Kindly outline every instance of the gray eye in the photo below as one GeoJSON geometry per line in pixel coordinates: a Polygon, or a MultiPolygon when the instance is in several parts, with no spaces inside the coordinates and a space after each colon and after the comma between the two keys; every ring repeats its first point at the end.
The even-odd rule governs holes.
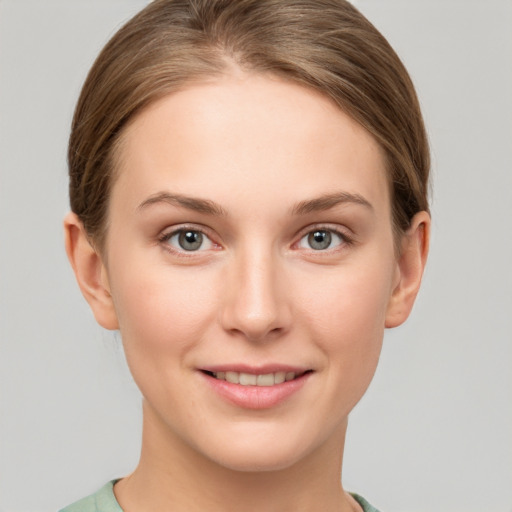
{"type": "Polygon", "coordinates": [[[178,229],[171,233],[164,235],[161,240],[164,243],[169,245],[174,252],[181,253],[201,252],[208,251],[214,248],[214,244],[208,236],[208,235],[200,230],[184,228],[182,229],[178,229]]]}
{"type": "Polygon", "coordinates": [[[178,243],[181,248],[186,251],[196,251],[202,247],[203,241],[203,233],[196,231],[192,231],[182,231],[177,234],[178,238],[178,243]]]}
{"type": "Polygon", "coordinates": [[[310,247],[315,250],[324,250],[330,247],[332,240],[332,236],[329,231],[321,230],[317,230],[312,232],[307,235],[307,240],[310,247]]]}

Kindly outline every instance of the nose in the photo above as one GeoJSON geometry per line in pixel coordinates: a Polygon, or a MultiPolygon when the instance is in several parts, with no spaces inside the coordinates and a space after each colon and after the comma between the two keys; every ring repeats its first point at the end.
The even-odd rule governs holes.
{"type": "Polygon", "coordinates": [[[273,255],[271,251],[249,251],[245,254],[233,259],[225,285],[223,296],[223,306],[221,312],[221,321],[223,328],[231,334],[242,336],[251,341],[264,341],[274,339],[288,331],[291,324],[291,307],[289,298],[286,292],[286,277],[280,265],[279,258],[273,255]]]}

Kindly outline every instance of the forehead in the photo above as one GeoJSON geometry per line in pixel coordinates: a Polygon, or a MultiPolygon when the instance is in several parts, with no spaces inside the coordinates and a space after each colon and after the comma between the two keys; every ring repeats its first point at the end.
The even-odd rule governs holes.
{"type": "Polygon", "coordinates": [[[324,95],[310,89],[270,76],[238,74],[187,87],[158,100],[136,116],[125,130],[118,156],[118,174],[112,195],[123,193],[133,203],[164,188],[177,193],[190,193],[211,198],[222,203],[235,196],[244,196],[247,202],[266,195],[273,204],[282,204],[311,196],[329,193],[332,188],[360,194],[385,209],[390,206],[384,154],[372,136],[324,95]]]}

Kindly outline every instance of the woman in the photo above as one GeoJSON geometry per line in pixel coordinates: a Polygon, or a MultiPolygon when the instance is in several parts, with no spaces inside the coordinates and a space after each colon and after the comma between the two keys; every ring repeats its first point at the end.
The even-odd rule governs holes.
{"type": "Polygon", "coordinates": [[[69,149],[71,212],[65,219],[66,249],[81,289],[100,325],[121,332],[128,365],[143,395],[143,439],[140,463],[131,475],[108,484],[95,495],[68,507],[65,511],[228,510],[375,511],[362,497],[346,493],[340,481],[347,417],[369,385],[378,361],[384,330],[402,324],[411,311],[425,265],[430,227],[427,198],[429,163],[428,144],[415,92],[405,69],[384,38],[353,6],[341,0],[187,0],[156,0],[124,26],[105,47],[88,76],[76,109],[69,149]]]}

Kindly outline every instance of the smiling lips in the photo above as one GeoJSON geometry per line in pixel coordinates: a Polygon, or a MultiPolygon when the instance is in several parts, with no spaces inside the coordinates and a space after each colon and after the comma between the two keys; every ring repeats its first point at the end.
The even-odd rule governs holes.
{"type": "Polygon", "coordinates": [[[282,370],[273,372],[269,371],[262,373],[253,373],[223,369],[218,371],[201,370],[208,383],[216,393],[236,406],[248,409],[266,409],[276,406],[300,390],[313,372],[309,370],[286,371],[282,370]]]}
{"type": "Polygon", "coordinates": [[[282,371],[273,373],[259,374],[254,374],[242,372],[229,371],[225,372],[210,372],[216,379],[223,380],[233,384],[239,384],[245,386],[256,386],[269,387],[277,384],[281,384],[286,381],[290,381],[295,379],[299,375],[294,372],[286,372],[282,371]]]}

